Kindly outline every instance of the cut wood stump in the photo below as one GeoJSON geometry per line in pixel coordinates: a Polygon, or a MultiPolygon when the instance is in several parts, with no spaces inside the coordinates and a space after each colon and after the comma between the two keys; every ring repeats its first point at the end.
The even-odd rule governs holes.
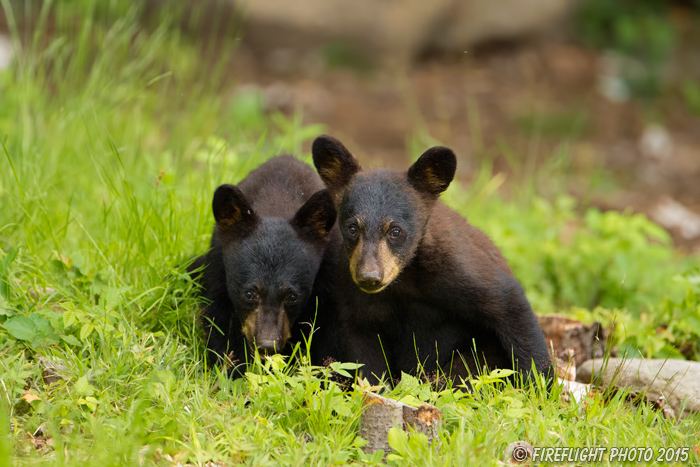
{"type": "Polygon", "coordinates": [[[363,448],[364,453],[371,454],[381,449],[386,452],[390,451],[387,437],[390,429],[395,426],[400,428],[407,432],[411,429],[416,432],[425,434],[430,442],[436,437],[440,425],[441,413],[436,407],[426,403],[421,403],[419,407],[414,407],[379,395],[371,392],[365,392],[364,397],[364,409],[361,419],[360,436],[368,442],[363,448]]]}
{"type": "Polygon", "coordinates": [[[546,339],[547,346],[555,351],[555,356],[566,362],[573,358],[574,367],[579,366],[590,359],[602,357],[605,353],[607,341],[610,334],[599,322],[588,326],[579,321],[559,315],[545,315],[537,317],[546,339]]]}

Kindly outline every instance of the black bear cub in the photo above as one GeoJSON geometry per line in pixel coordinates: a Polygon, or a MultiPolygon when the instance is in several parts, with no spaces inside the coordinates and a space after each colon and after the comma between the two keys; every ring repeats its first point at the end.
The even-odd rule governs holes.
{"type": "Polygon", "coordinates": [[[331,197],[313,168],[290,156],[278,156],[255,168],[238,186],[220,185],[215,192],[212,205],[216,224],[212,235],[210,251],[193,262],[190,272],[205,264],[200,280],[206,301],[202,319],[210,362],[226,358],[234,365],[233,377],[242,375],[241,366],[252,351],[283,352],[288,341],[301,342],[304,326],[313,321],[316,307],[316,276],[323,263],[331,229],[335,223],[336,213],[331,197]]]}
{"type": "Polygon", "coordinates": [[[550,373],[550,360],[543,334],[522,288],[515,278],[500,251],[486,235],[437,199],[453,180],[457,159],[449,148],[439,147],[430,148],[405,172],[386,169],[363,171],[356,160],[340,141],[328,136],[321,136],[314,141],[312,150],[314,163],[333,198],[338,214],[338,226],[343,236],[344,252],[339,250],[336,275],[339,360],[363,363],[363,373],[375,381],[385,375],[396,379],[402,372],[415,373],[420,364],[427,375],[446,375],[457,381],[479,372],[485,364],[490,368],[515,368],[529,381],[533,362],[539,372],[550,373]]]}

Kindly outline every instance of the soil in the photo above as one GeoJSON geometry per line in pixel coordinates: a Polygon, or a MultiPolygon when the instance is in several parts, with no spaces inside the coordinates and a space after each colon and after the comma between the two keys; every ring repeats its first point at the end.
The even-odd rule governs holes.
{"type": "MultiPolygon", "coordinates": [[[[246,88],[256,86],[266,94],[268,107],[290,113],[300,108],[307,123],[325,123],[328,133],[340,138],[366,166],[389,165],[406,168],[410,162],[410,148],[424,149],[435,143],[452,147],[458,155],[458,178],[468,183],[485,158],[493,161],[495,171],[507,174],[510,185],[537,175],[542,194],[547,195],[549,176],[565,180],[568,191],[588,204],[605,209],[631,209],[653,215],[670,197],[691,213],[700,213],[700,118],[691,114],[679,92],[670,92],[653,103],[636,100],[612,101],[601,90],[601,81],[609,67],[606,56],[569,42],[548,40],[493,45],[463,52],[463,56],[428,57],[407,70],[366,73],[350,70],[324,70],[318,66],[304,76],[273,74],[242,47],[235,58],[234,76],[246,88]]],[[[667,223],[677,244],[691,252],[700,253],[700,232],[692,238],[681,234],[681,229],[667,223]]],[[[685,222],[685,213],[678,222],[685,222]]]]}
{"type": "MultiPolygon", "coordinates": [[[[641,211],[667,227],[677,245],[688,252],[700,254],[700,115],[692,115],[677,86],[653,103],[636,100],[610,100],[601,89],[602,80],[611,73],[608,57],[565,39],[543,38],[482,46],[455,56],[429,56],[415,62],[410,69],[373,71],[353,69],[330,69],[313,60],[288,72],[278,66],[270,66],[270,57],[261,57],[241,46],[232,58],[231,78],[239,83],[235,92],[256,87],[265,92],[268,108],[290,114],[301,109],[305,123],[324,123],[328,133],[340,138],[367,167],[386,165],[404,168],[424,149],[435,144],[450,146],[458,156],[458,179],[468,184],[485,161],[493,162],[493,170],[507,176],[501,189],[506,197],[512,187],[529,180],[544,197],[560,191],[563,184],[568,192],[582,200],[581,207],[641,211]]],[[[676,23],[684,35],[669,72],[676,85],[693,77],[700,83],[700,31],[686,14],[677,14],[676,23]]]]}

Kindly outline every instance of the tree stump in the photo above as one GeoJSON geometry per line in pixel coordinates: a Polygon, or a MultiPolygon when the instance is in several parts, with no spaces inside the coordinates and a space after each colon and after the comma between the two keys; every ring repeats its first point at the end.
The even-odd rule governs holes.
{"type": "Polygon", "coordinates": [[[554,350],[556,357],[570,356],[568,350],[573,351],[573,361],[577,367],[590,359],[603,357],[610,332],[599,323],[593,323],[590,327],[578,321],[559,315],[546,315],[537,317],[546,339],[548,347],[554,350]]]}
{"type": "Polygon", "coordinates": [[[363,401],[364,409],[361,419],[360,436],[369,442],[363,448],[364,452],[370,454],[382,449],[387,453],[390,449],[387,438],[390,428],[396,426],[408,432],[410,427],[414,432],[424,433],[431,442],[436,436],[440,425],[441,413],[436,407],[426,403],[422,403],[416,408],[381,396],[375,393],[365,392],[363,401]]]}

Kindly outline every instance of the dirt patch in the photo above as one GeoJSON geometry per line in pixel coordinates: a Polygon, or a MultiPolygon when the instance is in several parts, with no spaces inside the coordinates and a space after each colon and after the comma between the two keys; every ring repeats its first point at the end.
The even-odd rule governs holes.
{"type": "MultiPolygon", "coordinates": [[[[408,70],[363,75],[349,70],[315,71],[309,76],[272,76],[243,49],[238,52],[235,76],[243,84],[259,86],[268,97],[268,105],[288,113],[301,108],[306,122],[326,123],[328,132],[346,142],[365,166],[390,165],[406,168],[410,162],[409,149],[414,141],[421,150],[433,141],[453,148],[458,156],[458,178],[468,182],[485,157],[493,160],[495,170],[508,173],[511,183],[527,178],[549,166],[557,166],[557,176],[566,177],[569,192],[603,209],[633,209],[650,214],[661,200],[669,198],[700,214],[700,119],[690,114],[677,94],[664,97],[654,108],[636,101],[613,102],[600,91],[607,65],[605,57],[574,44],[563,42],[530,42],[517,45],[505,44],[464,51],[464,55],[424,59],[408,70]]],[[[693,250],[700,246],[700,238],[687,239],[671,228],[677,243],[693,250]]]]}

